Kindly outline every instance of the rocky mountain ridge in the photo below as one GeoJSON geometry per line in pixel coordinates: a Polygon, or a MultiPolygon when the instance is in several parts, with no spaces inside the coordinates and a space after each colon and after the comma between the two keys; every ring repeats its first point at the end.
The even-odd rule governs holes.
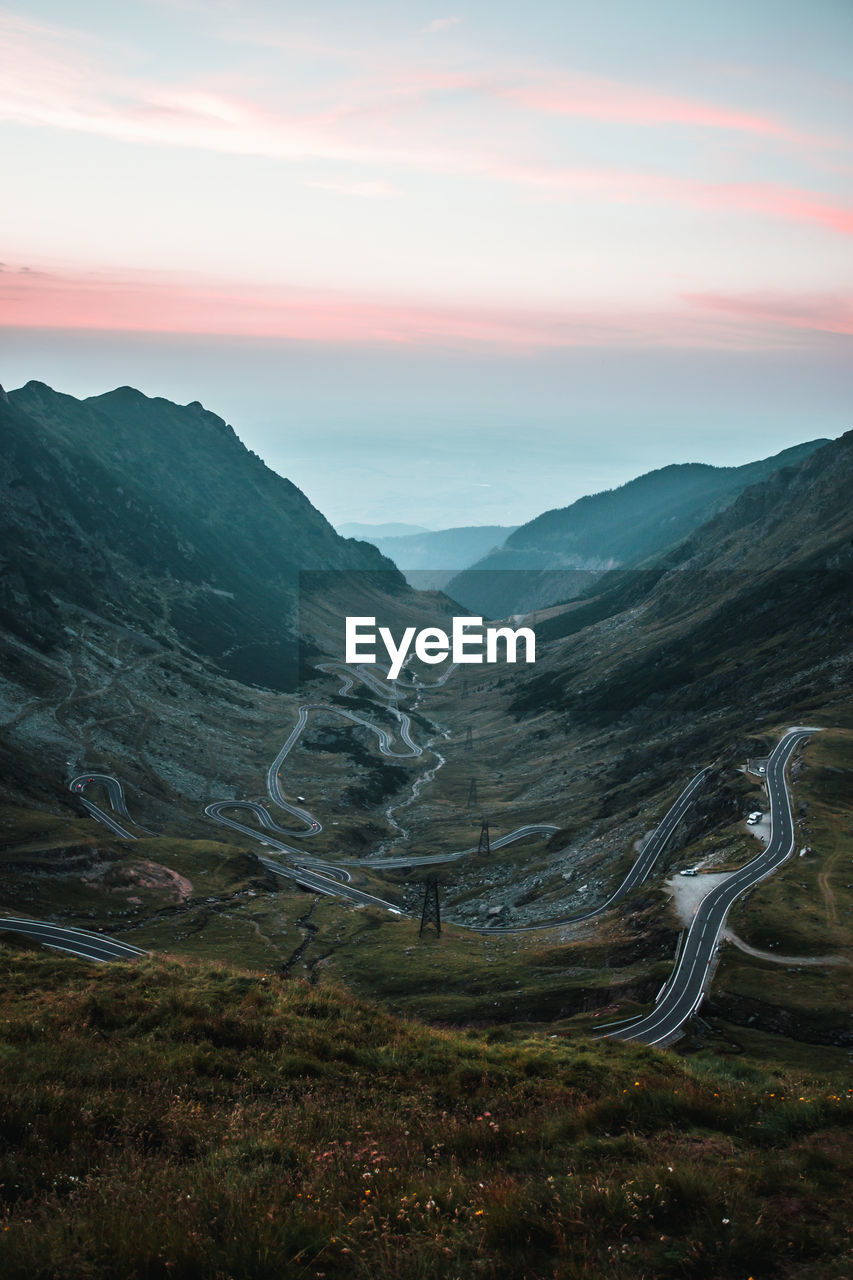
{"type": "Polygon", "coordinates": [[[787,449],[774,456],[738,467],[716,467],[705,464],[675,464],[647,473],[615,489],[584,497],[567,507],[546,512],[514,531],[503,546],[448,582],[447,594],[486,616],[498,617],[543,608],[575,597],[585,590],[597,573],[621,566],[638,566],[664,553],[735,501],[740,493],[784,467],[797,465],[827,442],[816,440],[787,449]]]}
{"type": "Polygon", "coordinates": [[[243,446],[230,426],[196,402],[182,407],[127,387],[81,401],[33,381],[0,400],[0,454],[4,511],[0,518],[5,556],[0,593],[0,623],[22,638],[50,651],[63,643],[62,601],[138,630],[159,643],[176,644],[237,679],[281,689],[293,688],[298,675],[297,608],[300,572],[321,569],[373,576],[384,592],[408,592],[401,574],[370,545],[341,538],[298,489],[243,446]]]}

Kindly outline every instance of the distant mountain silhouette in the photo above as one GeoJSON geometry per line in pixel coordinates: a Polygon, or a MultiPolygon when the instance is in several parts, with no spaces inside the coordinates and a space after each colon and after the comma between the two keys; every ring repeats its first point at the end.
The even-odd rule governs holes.
{"type": "Polygon", "coordinates": [[[596,572],[620,566],[638,565],[679,542],[730,504],[749,486],[768,477],[780,468],[801,462],[827,442],[823,439],[792,447],[774,456],[738,467],[716,467],[705,464],[674,464],[646,474],[615,489],[584,497],[565,508],[550,510],[518,528],[502,546],[447,582],[446,593],[473,611],[488,617],[501,617],[545,607],[580,594],[596,572]]]}
{"type": "Polygon", "coordinates": [[[338,533],[343,537],[369,541],[375,544],[378,538],[395,538],[426,533],[430,531],[424,526],[402,523],[390,523],[370,524],[351,522],[336,526],[338,533]]]}
{"type": "Polygon", "coordinates": [[[472,565],[495,548],[500,547],[517,526],[470,526],[423,532],[401,537],[364,536],[398,566],[412,585],[422,589],[441,589],[453,578],[455,573],[472,565]]]}

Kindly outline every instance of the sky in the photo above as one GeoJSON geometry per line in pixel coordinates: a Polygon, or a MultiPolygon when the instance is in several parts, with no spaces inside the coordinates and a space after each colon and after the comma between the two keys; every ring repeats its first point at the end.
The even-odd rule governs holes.
{"type": "Polygon", "coordinates": [[[5,191],[0,207],[0,381],[9,388],[34,378],[79,396],[126,384],[185,403],[197,399],[229,421],[247,445],[296,483],[332,521],[406,521],[427,526],[518,522],[671,461],[735,464],[853,426],[853,77],[853,6],[846,0],[719,0],[714,6],[665,0],[452,3],[277,3],[272,0],[79,0],[0,4],[0,153],[5,191]]]}

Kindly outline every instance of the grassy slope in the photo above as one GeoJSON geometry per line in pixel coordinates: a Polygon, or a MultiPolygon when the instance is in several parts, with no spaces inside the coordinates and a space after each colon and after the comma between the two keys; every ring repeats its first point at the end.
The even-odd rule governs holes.
{"type": "Polygon", "coordinates": [[[3,1029],[2,1115],[4,1211],[0,1263],[7,1280],[182,1277],[564,1277],[804,1277],[837,1280],[851,1272],[843,1228],[850,1217],[853,1103],[826,1078],[795,1079],[678,1060],[635,1046],[503,1033],[442,1032],[398,1020],[338,990],[207,963],[146,962],[136,967],[103,967],[9,949],[0,951],[3,1029]]]}

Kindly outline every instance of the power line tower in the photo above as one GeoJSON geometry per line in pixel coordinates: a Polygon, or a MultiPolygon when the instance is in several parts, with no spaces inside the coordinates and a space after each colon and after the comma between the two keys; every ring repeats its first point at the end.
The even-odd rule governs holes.
{"type": "Polygon", "coordinates": [[[468,689],[467,680],[463,680],[461,690],[461,698],[463,699],[467,697],[468,689]]]}
{"type": "Polygon", "coordinates": [[[489,824],[488,820],[484,818],[482,823],[477,852],[479,854],[490,855],[490,847],[489,824]]]}
{"type": "Polygon", "coordinates": [[[465,751],[473,751],[473,734],[472,727],[470,724],[467,728],[465,746],[465,751]]]}
{"type": "Polygon", "coordinates": [[[434,927],[436,936],[440,936],[441,932],[440,913],[438,887],[438,881],[435,876],[431,876],[424,883],[425,893],[419,934],[422,938],[431,926],[434,927]]]}
{"type": "Polygon", "coordinates": [[[468,794],[466,807],[473,807],[477,805],[477,782],[475,778],[471,777],[469,784],[468,794]]]}

